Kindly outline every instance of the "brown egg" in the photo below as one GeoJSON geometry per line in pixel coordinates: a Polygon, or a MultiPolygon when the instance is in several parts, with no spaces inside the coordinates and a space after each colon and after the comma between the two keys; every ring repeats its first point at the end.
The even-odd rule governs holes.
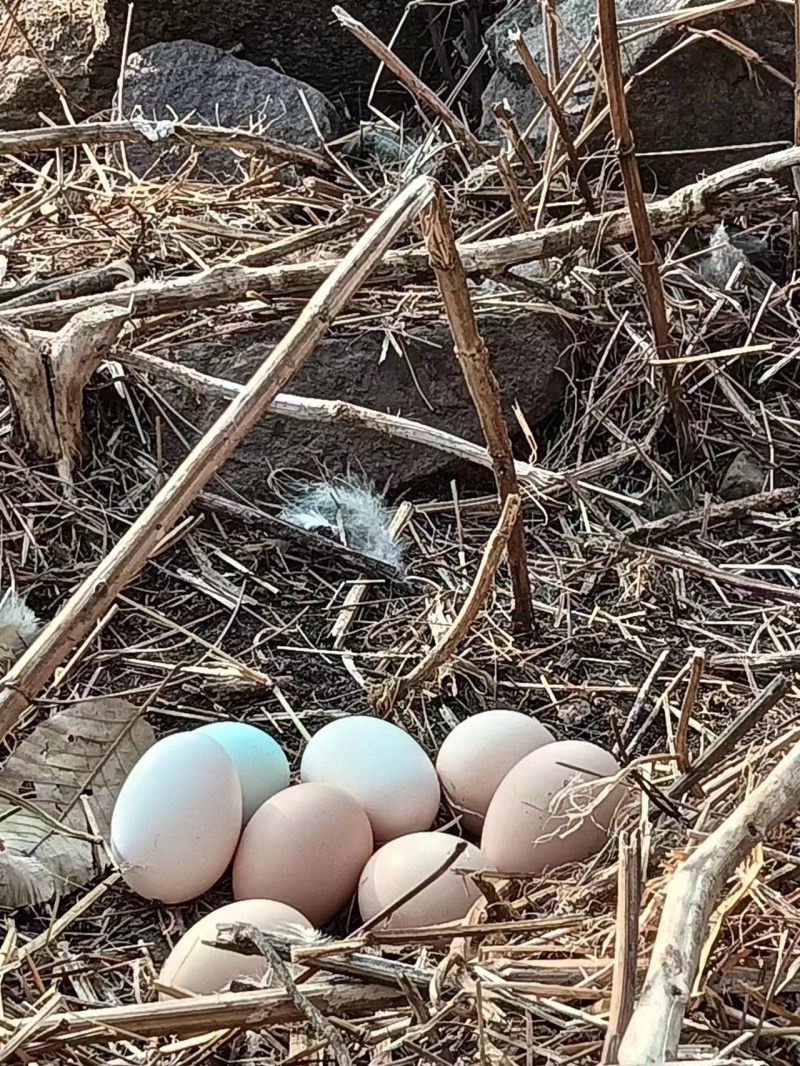
{"type": "MultiPolygon", "coordinates": [[[[362,919],[367,922],[439,869],[461,842],[456,836],[435,832],[420,832],[397,838],[380,848],[366,865],[360,879],[358,901],[362,919]]],[[[436,925],[465,918],[470,907],[480,895],[479,890],[469,878],[455,871],[460,869],[480,871],[494,868],[477,847],[468,843],[465,851],[445,872],[392,913],[377,928],[406,929],[415,927],[436,925]]]]}
{"type": "MultiPolygon", "coordinates": [[[[202,942],[216,939],[218,925],[241,922],[250,924],[265,932],[292,933],[298,930],[313,930],[311,923],[298,911],[282,903],[267,899],[248,899],[225,905],[204,916],[181,937],[163,965],[159,979],[161,983],[202,995],[222,992],[236,978],[263,979],[268,969],[268,962],[263,956],[238,954],[210,946],[202,942]]],[[[172,999],[167,993],[161,993],[161,999],[172,999]]]]}
{"type": "Polygon", "coordinates": [[[586,859],[604,847],[613,816],[625,793],[624,785],[618,785],[587,814],[588,808],[609,783],[598,779],[615,775],[621,769],[613,755],[593,744],[581,741],[560,741],[545,746],[529,754],[513,767],[500,784],[488,808],[480,848],[499,871],[538,874],[545,869],[586,859]]]}
{"type": "Polygon", "coordinates": [[[366,813],[352,796],[335,786],[317,783],[307,783],[290,787],[274,795],[257,810],[244,830],[233,864],[233,886],[235,899],[261,898],[277,900],[297,909],[316,925],[321,926],[338,912],[355,892],[360,873],[373,851],[372,831],[366,813]]]}
{"type": "Polygon", "coordinates": [[[499,784],[514,765],[531,752],[554,741],[552,734],[534,717],[510,710],[492,710],[477,714],[458,724],[442,744],[436,762],[436,768],[445,794],[454,812],[461,816],[462,827],[469,833],[480,833],[488,806],[499,784]]]}

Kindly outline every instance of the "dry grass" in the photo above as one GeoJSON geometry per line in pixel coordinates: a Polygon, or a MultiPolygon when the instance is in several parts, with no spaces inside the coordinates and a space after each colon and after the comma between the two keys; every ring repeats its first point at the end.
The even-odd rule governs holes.
{"type": "MultiPolygon", "coordinates": [[[[628,248],[598,248],[547,262],[540,277],[473,277],[475,306],[513,314],[562,314],[578,341],[561,420],[538,436],[536,463],[555,477],[522,493],[538,640],[514,638],[508,577],[501,566],[481,610],[451,659],[392,709],[395,716],[432,754],[455,721],[485,708],[505,705],[537,714],[557,735],[617,745],[639,788],[626,828],[640,850],[643,873],[637,973],[644,974],[670,872],[688,847],[712,831],[800,736],[800,572],[798,568],[800,425],[793,215],[754,208],[739,220],[767,243],[777,267],[769,279],[745,271],[721,287],[696,269],[711,227],[659,241],[666,306],[678,351],[677,375],[695,430],[696,456],[679,477],[675,445],[662,429],[666,407],[637,266],[628,248]],[[684,796],[668,796],[677,779],[779,673],[787,676],[784,696],[684,796]],[[763,496],[739,507],[717,506],[721,474],[741,449],[763,465],[763,496]]],[[[372,935],[340,948],[413,964],[428,982],[394,984],[391,994],[355,975],[335,981],[364,983],[363,995],[315,998],[326,1023],[311,1025],[293,999],[268,1027],[242,1033],[228,1015],[198,1014],[161,1036],[152,982],[170,946],[199,914],[230,898],[225,884],[194,904],[160,909],[129,894],[116,877],[9,921],[0,954],[0,1026],[28,1061],[123,1062],[301,1061],[333,1042],[339,1061],[390,1063],[595,1064],[601,1060],[611,1008],[614,952],[625,911],[617,915],[617,838],[593,862],[537,880],[486,876],[483,898],[443,951],[429,933],[372,935]],[[119,1020],[98,1032],[80,1020],[102,1009],[119,1020]]],[[[149,717],[162,733],[229,716],[262,725],[278,737],[296,767],[304,736],[335,716],[369,709],[368,692],[412,671],[462,606],[499,513],[496,499],[471,491],[467,474],[454,493],[420,489],[403,532],[409,566],[405,584],[372,577],[344,637],[338,618],[361,573],[348,559],[307,554],[241,522],[199,511],[144,569],[19,722],[18,736],[58,706],[99,694],[151,701],[149,717]]],[[[224,187],[195,180],[190,171],[170,181],[139,181],[109,160],[69,148],[53,168],[34,158],[2,165],[4,306],[57,276],[80,275],[93,293],[116,261],[164,282],[223,264],[286,263],[340,257],[354,242],[348,219],[371,220],[406,178],[401,167],[366,167],[318,178],[284,174],[243,153],[241,181],[224,187]]],[[[0,567],[49,619],[140,513],[166,475],[160,448],[164,420],[175,417],[159,397],[159,377],[110,366],[91,383],[86,403],[92,452],[70,487],[14,450],[8,409],[0,422],[0,567]]],[[[749,866],[728,884],[729,902],[710,936],[684,1029],[685,1057],[735,1054],[776,1064],[796,1062],[800,1037],[800,853],[791,824],[755,847],[749,866]]],[[[269,321],[292,322],[306,301],[301,294],[262,298],[254,291],[241,300],[132,319],[119,350],[177,358],[184,343],[245,333],[269,321]]],[[[492,162],[474,166],[437,126],[429,128],[428,147],[451,204],[456,235],[515,232],[505,189],[492,162]]],[[[442,313],[432,275],[401,286],[377,281],[361,289],[337,324],[422,323],[442,313]]],[[[538,190],[517,162],[514,177],[543,224],[578,217],[582,208],[565,168],[551,172],[538,190]]],[[[593,200],[607,209],[622,203],[614,168],[593,165],[593,200]]],[[[343,937],[357,928],[356,915],[343,914],[330,931],[343,937]]]]}

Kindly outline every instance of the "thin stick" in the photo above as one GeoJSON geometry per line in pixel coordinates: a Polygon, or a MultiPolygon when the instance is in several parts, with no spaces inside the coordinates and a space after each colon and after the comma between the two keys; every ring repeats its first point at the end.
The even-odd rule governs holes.
{"type": "Polygon", "coordinates": [[[395,704],[417,685],[431,676],[440,665],[447,661],[466,634],[480,611],[501,560],[506,550],[513,526],[519,515],[519,496],[511,495],[506,499],[497,525],[488,541],[471,588],[462,606],[453,622],[436,644],[410,673],[398,679],[393,679],[377,689],[373,695],[373,702],[379,713],[385,716],[390,714],[395,704]]]}
{"type": "Polygon", "coordinates": [[[23,711],[48,682],[60,663],[112,604],[117,594],[138,574],[156,547],[189,505],[287,385],[322,338],[331,323],[379,262],[390,245],[435,194],[436,183],[428,177],[420,177],[398,194],[307,304],[297,321],[261,365],[241,393],[229,405],[97,568],[83,581],[58,613],[6,676],[0,688],[0,739],[13,727],[23,711]]]}
{"type": "Polygon", "coordinates": [[[487,151],[457,115],[395,55],[388,46],[370,30],[341,7],[336,4],[331,10],[340,23],[374,54],[398,79],[411,94],[417,102],[435,114],[474,155],[484,157],[488,155],[487,151]]]}
{"type": "Polygon", "coordinates": [[[508,155],[503,151],[496,158],[496,163],[499,175],[508,194],[513,210],[521,229],[530,231],[536,227],[528,207],[517,183],[508,155]]]}
{"type": "MultiPolygon", "coordinates": [[[[443,195],[438,190],[430,206],[421,214],[421,225],[449,322],[458,359],[478,414],[493,466],[500,501],[504,503],[510,495],[520,495],[510,441],[503,414],[498,385],[490,366],[487,349],[479,333],[466,281],[466,275],[459,254],[443,195]]],[[[508,543],[508,560],[514,599],[512,613],[515,632],[530,632],[533,627],[533,613],[522,517],[521,512],[515,517],[508,543]]]]}
{"type": "Polygon", "coordinates": [[[519,55],[528,76],[547,107],[556,126],[569,160],[569,168],[589,213],[594,213],[596,209],[593,196],[571,133],[561,108],[552,91],[547,78],[536,62],[525,40],[519,31],[513,31],[508,35],[519,55]]]}
{"type": "Polygon", "coordinates": [[[792,686],[791,679],[780,673],[766,686],[743,712],[737,716],[685,774],[676,781],[668,791],[671,798],[679,799],[698,784],[735,749],[739,741],[788,693],[792,686]]]}
{"type": "Polygon", "coordinates": [[[639,831],[635,830],[632,835],[624,834],[620,840],[617,886],[618,890],[614,960],[611,1000],[608,1025],[601,1062],[603,1066],[617,1062],[619,1046],[632,1014],[635,1002],[641,899],[641,853],[639,831]]]}
{"type": "Polygon", "coordinates": [[[677,1059],[683,1021],[707,932],[708,921],[725,883],[758,843],[764,841],[775,826],[795,815],[800,805],[800,744],[796,744],[768,776],[675,871],[670,880],[642,994],[620,1046],[619,1066],[638,1066],[677,1059]]]}
{"type": "MultiPolygon", "coordinates": [[[[622,72],[616,19],[615,0],[597,0],[599,33],[604,75],[612,128],[614,136],[644,285],[658,359],[670,358],[675,354],[667,319],[665,300],[657,252],[653,240],[635,152],[634,140],[629,123],[622,72]]],[[[675,432],[681,454],[688,459],[691,449],[691,434],[689,418],[674,366],[665,364],[663,371],[667,394],[674,421],[675,432]]]]}
{"type": "Polygon", "coordinates": [[[794,24],[795,36],[795,68],[794,91],[794,145],[800,145],[800,0],[795,0],[794,24]]]}
{"type": "Polygon", "coordinates": [[[692,659],[689,679],[682,703],[675,738],[675,751],[678,767],[682,774],[689,770],[689,761],[687,749],[688,728],[690,719],[695,703],[705,664],[705,653],[703,649],[695,649],[692,659]]]}
{"type": "Polygon", "coordinates": [[[494,104],[493,109],[499,128],[508,140],[513,152],[521,162],[528,175],[534,182],[538,181],[541,168],[534,160],[529,148],[521,134],[507,100],[503,100],[494,104]]]}

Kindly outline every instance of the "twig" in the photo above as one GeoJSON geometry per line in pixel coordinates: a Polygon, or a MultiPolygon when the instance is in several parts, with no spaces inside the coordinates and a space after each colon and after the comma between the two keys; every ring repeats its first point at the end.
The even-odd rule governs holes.
{"type": "Polygon", "coordinates": [[[524,198],[521,193],[508,156],[503,150],[496,158],[497,169],[504,186],[507,192],[514,212],[521,229],[527,231],[534,229],[535,224],[524,198]]]}
{"type": "MultiPolygon", "coordinates": [[[[653,240],[636,157],[633,137],[629,122],[621,64],[616,18],[615,0],[597,0],[599,33],[604,76],[611,121],[647,299],[657,356],[662,360],[673,356],[673,343],[670,335],[658,257],[653,240]]],[[[689,415],[675,369],[672,365],[664,365],[663,372],[680,452],[686,460],[693,451],[689,415]]]]}
{"type": "Polygon", "coordinates": [[[778,511],[800,501],[800,487],[793,486],[762,493],[754,494],[740,499],[665,516],[628,531],[626,535],[632,542],[651,544],[667,538],[740,520],[756,514],[778,511]]]}
{"type": "Polygon", "coordinates": [[[476,575],[467,597],[453,622],[436,644],[413,670],[405,676],[387,682],[373,693],[373,701],[380,714],[389,715],[395,704],[413,688],[428,678],[437,668],[447,660],[469,630],[479,612],[507,546],[511,531],[519,515],[519,496],[509,495],[504,503],[498,524],[488,540],[476,575]]]}
{"type": "Polygon", "coordinates": [[[675,737],[675,751],[678,767],[683,774],[689,770],[689,761],[687,749],[688,728],[702,677],[705,663],[705,653],[703,649],[695,649],[692,658],[689,678],[681,706],[678,724],[675,737]]]}
{"type": "Polygon", "coordinates": [[[522,61],[526,73],[548,109],[558,131],[569,161],[569,168],[588,212],[595,213],[595,202],[571,133],[562,110],[551,89],[547,78],[538,65],[521,33],[513,30],[509,35],[509,39],[516,49],[522,61]]]}
{"type": "Polygon", "coordinates": [[[512,150],[521,163],[528,175],[534,182],[538,181],[541,168],[534,160],[529,148],[521,134],[507,100],[497,102],[492,107],[499,127],[508,140],[512,150]]]}
{"type": "Polygon", "coordinates": [[[757,843],[765,841],[774,827],[796,814],[800,801],[800,744],[796,744],[773,770],[674,872],[668,884],[662,913],[642,994],[620,1046],[619,1066],[634,1066],[676,1059],[684,1016],[694,982],[710,916],[720,893],[728,879],[757,843]]]}
{"type": "Polygon", "coordinates": [[[678,799],[690,791],[698,784],[733,751],[740,740],[788,693],[792,686],[791,680],[780,673],[765,687],[745,710],[735,718],[703,754],[695,761],[694,765],[675,782],[669,790],[669,797],[678,799]]]}
{"type": "Polygon", "coordinates": [[[635,1004],[639,933],[639,920],[641,904],[641,850],[638,829],[629,834],[625,833],[620,839],[617,884],[618,891],[615,932],[614,965],[608,1026],[601,1061],[602,1066],[616,1063],[620,1042],[629,1022],[635,1004]]]}
{"type": "Polygon", "coordinates": [[[254,374],[247,386],[229,405],[97,568],[85,579],[6,676],[0,690],[0,739],[12,728],[28,704],[49,681],[59,664],[111,605],[115,597],[142,568],[155,548],[189,505],[294,376],[310,352],[316,347],[329,325],[370,274],[387,249],[436,192],[434,180],[421,176],[396,196],[304,308],[299,318],[254,374]]]}
{"type": "MultiPolygon", "coordinates": [[[[466,281],[466,277],[456,244],[449,216],[441,192],[439,191],[421,215],[421,225],[447,315],[457,356],[478,415],[492,463],[500,501],[504,503],[511,494],[518,495],[519,491],[510,439],[503,414],[498,385],[490,366],[487,349],[480,336],[466,281]]],[[[520,633],[533,631],[533,614],[522,515],[521,511],[515,516],[508,542],[508,560],[513,592],[512,613],[515,631],[520,633]]]]}
{"type": "Polygon", "coordinates": [[[335,4],[331,10],[340,23],[374,54],[398,79],[411,94],[417,102],[435,114],[475,156],[484,157],[489,154],[458,116],[396,56],[394,52],[370,30],[341,7],[335,4]]]}

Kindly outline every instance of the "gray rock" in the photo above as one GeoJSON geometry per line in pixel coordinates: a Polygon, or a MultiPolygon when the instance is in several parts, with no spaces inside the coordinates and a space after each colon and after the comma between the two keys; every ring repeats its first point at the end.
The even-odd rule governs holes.
{"type": "MultiPolygon", "coordinates": [[[[623,76],[657,65],[636,80],[628,96],[629,115],[647,187],[652,188],[656,180],[671,187],[694,181],[700,175],[758,155],[763,149],[724,151],[725,146],[792,140],[792,87],[760,67],[753,67],[717,39],[699,38],[661,63],[656,63],[687,35],[687,22],[671,28],[660,27],[622,45],[623,76]],[[641,159],[643,153],[674,152],[673,156],[641,159]],[[692,154],[689,149],[711,147],[720,151],[692,154]]],[[[508,37],[509,30],[519,28],[540,65],[545,66],[541,7],[526,1],[509,7],[486,34],[496,74],[484,97],[483,135],[498,139],[491,107],[497,91],[509,95],[508,83],[518,86],[515,101],[523,124],[541,104],[508,37]]],[[[752,6],[694,20],[689,24],[704,29],[717,29],[747,46],[778,70],[790,75],[794,68],[793,22],[782,6],[757,0],[752,6]]],[[[561,70],[565,73],[596,32],[596,0],[558,0],[558,17],[564,28],[559,37],[561,70]]],[[[663,13],[664,0],[616,0],[622,40],[633,35],[625,20],[663,13]]],[[[594,91],[593,79],[588,75],[567,108],[574,114],[584,114],[594,91]]],[[[674,0],[670,7],[676,10],[696,8],[705,0],[674,0]]],[[[532,141],[535,150],[541,151],[545,128],[543,124],[532,141]]],[[[604,128],[590,147],[599,148],[608,132],[604,128]]]]}
{"type": "MultiPolygon", "coordinates": [[[[402,338],[407,358],[401,358],[391,349],[382,361],[383,331],[330,334],[314,351],[288,389],[292,394],[349,401],[355,404],[408,417],[482,444],[483,440],[478,420],[456,359],[447,326],[442,323],[415,330],[414,339],[402,338]]],[[[453,466],[453,459],[445,453],[353,426],[300,421],[269,415],[244,440],[222,470],[222,477],[249,499],[268,498],[267,477],[272,468],[290,468],[312,478],[322,474],[362,473],[380,486],[388,480],[395,488],[453,466]]],[[[573,341],[557,317],[519,314],[513,317],[480,318],[480,325],[501,390],[506,418],[512,433],[517,425],[511,408],[517,400],[530,424],[535,425],[554,412],[562,397],[564,379],[559,370],[573,341]]],[[[210,375],[245,382],[285,330],[276,325],[245,337],[200,343],[175,351],[174,358],[210,375]]],[[[193,396],[182,387],[161,381],[158,388],[172,408],[202,431],[211,424],[225,406],[203,395],[193,396]]],[[[185,451],[174,438],[168,445],[169,461],[177,461],[185,451]]]]}
{"type": "MultiPolygon", "coordinates": [[[[126,65],[121,113],[127,117],[142,116],[148,119],[185,119],[191,122],[227,128],[242,128],[263,133],[278,140],[313,148],[320,147],[319,130],[324,141],[338,135],[340,120],[333,105],[319,92],[308,85],[266,67],[258,67],[210,45],[184,40],[154,45],[130,56],[126,65]],[[314,117],[312,121],[304,105],[302,93],[314,117]]],[[[164,147],[130,146],[126,153],[133,170],[145,172],[158,160],[160,172],[174,173],[184,162],[191,149],[167,142],[164,147]]],[[[237,169],[237,156],[228,149],[204,148],[199,153],[199,174],[204,177],[229,178],[237,169]]]]}
{"type": "Polygon", "coordinates": [[[758,463],[745,451],[739,451],[735,457],[722,478],[718,494],[726,501],[736,500],[762,492],[764,488],[766,473],[762,466],[758,463]]]}
{"type": "MultiPolygon", "coordinates": [[[[338,23],[331,13],[331,0],[294,0],[290,3],[259,0],[135,0],[127,53],[138,52],[157,43],[189,39],[235,51],[238,57],[308,82],[338,102],[340,94],[354,104],[359,93],[370,85],[379,65],[373,55],[338,23]]],[[[63,87],[77,120],[108,108],[115,91],[126,33],[129,0],[23,0],[14,8],[32,44],[63,87]]],[[[0,128],[15,128],[40,125],[40,110],[58,122],[65,120],[56,92],[29,44],[18,33],[11,34],[0,55],[0,128]]],[[[421,8],[410,10],[394,50],[419,73],[430,71],[430,40],[421,8]]],[[[349,0],[347,10],[388,42],[405,13],[406,0],[349,0]]],[[[394,81],[390,92],[398,94],[394,81]]],[[[409,98],[401,92],[404,105],[409,98]]]]}

